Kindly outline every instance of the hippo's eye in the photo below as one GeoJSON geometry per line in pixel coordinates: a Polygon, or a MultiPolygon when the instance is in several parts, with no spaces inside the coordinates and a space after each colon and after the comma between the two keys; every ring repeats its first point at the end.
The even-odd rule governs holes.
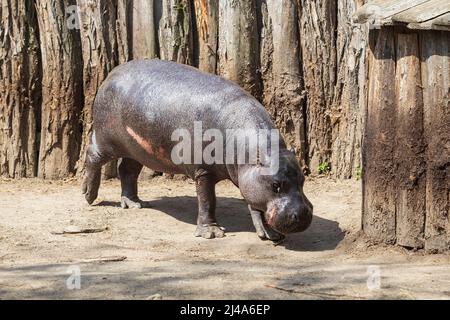
{"type": "Polygon", "coordinates": [[[279,193],[281,188],[281,184],[278,182],[274,182],[272,185],[273,192],[278,193],[279,193]]]}

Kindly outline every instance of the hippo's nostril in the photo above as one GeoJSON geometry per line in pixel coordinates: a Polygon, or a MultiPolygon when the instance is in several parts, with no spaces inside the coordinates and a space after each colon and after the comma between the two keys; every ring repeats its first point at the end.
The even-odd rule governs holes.
{"type": "Polygon", "coordinates": [[[295,224],[299,223],[300,219],[299,215],[297,214],[292,214],[291,217],[291,223],[295,224]]]}

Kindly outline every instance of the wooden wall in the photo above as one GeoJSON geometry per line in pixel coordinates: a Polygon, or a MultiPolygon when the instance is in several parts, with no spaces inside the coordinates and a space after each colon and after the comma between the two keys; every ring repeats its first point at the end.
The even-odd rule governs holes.
{"type": "MultiPolygon", "coordinates": [[[[85,150],[91,134],[92,121],[91,108],[97,89],[114,66],[132,59],[157,57],[195,66],[207,72],[219,74],[236,82],[260,100],[265,106],[290,147],[295,149],[299,160],[306,172],[318,173],[319,164],[328,164],[334,177],[351,178],[360,169],[361,131],[361,108],[365,100],[366,50],[365,26],[351,24],[351,17],[364,0],[323,1],[287,0],[82,0],[0,0],[0,175],[13,178],[38,176],[47,179],[63,178],[83,172],[85,150]]],[[[114,164],[106,167],[106,176],[113,176],[116,170],[114,164]]]]}
{"type": "Polygon", "coordinates": [[[368,99],[365,120],[365,128],[363,142],[363,213],[362,225],[364,232],[375,240],[413,248],[424,248],[430,251],[450,250],[450,32],[440,31],[417,31],[386,27],[378,31],[371,31],[370,38],[368,99]]]}

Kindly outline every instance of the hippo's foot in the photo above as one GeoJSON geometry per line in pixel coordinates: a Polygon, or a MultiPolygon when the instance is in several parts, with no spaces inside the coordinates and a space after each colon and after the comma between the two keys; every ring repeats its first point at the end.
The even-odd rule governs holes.
{"type": "Polygon", "coordinates": [[[142,208],[142,201],[137,197],[129,198],[125,196],[122,196],[121,199],[121,207],[124,209],[132,208],[136,208],[138,209],[142,208]]]}
{"type": "Polygon", "coordinates": [[[261,240],[270,240],[274,242],[274,243],[278,243],[282,242],[285,238],[286,237],[282,234],[274,230],[266,224],[264,224],[257,228],[257,234],[261,240]]]}
{"type": "Polygon", "coordinates": [[[86,195],[85,196],[85,198],[89,205],[90,205],[94,202],[98,195],[98,186],[97,186],[92,183],[90,183],[88,179],[86,179],[83,181],[82,188],[82,194],[86,195]]]}
{"type": "Polygon", "coordinates": [[[198,237],[202,237],[206,239],[221,238],[225,236],[225,229],[217,224],[198,224],[195,232],[195,236],[198,237]]]}
{"type": "Polygon", "coordinates": [[[257,235],[258,235],[260,239],[265,240],[270,240],[277,244],[281,243],[285,238],[286,237],[282,234],[274,230],[265,222],[263,218],[263,214],[260,211],[254,210],[249,206],[250,211],[253,223],[255,227],[257,235]]]}

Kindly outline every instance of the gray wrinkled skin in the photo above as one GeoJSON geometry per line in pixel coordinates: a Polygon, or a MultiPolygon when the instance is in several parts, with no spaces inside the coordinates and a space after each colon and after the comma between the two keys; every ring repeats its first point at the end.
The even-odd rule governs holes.
{"type": "Polygon", "coordinates": [[[287,233],[303,231],[310,225],[312,218],[312,206],[303,192],[304,177],[293,153],[287,151],[284,141],[280,140],[280,169],[275,176],[265,176],[260,174],[261,167],[257,165],[241,164],[187,164],[175,165],[170,158],[171,150],[179,142],[171,140],[172,131],[181,128],[188,129],[193,138],[194,121],[202,121],[204,131],[210,128],[222,130],[224,138],[226,129],[274,129],[267,113],[261,104],[237,85],[220,77],[200,72],[194,68],[176,63],[158,60],[134,60],[114,69],[99,89],[93,106],[94,130],[90,145],[87,150],[85,179],[82,188],[89,205],[96,199],[100,183],[101,166],[113,159],[122,158],[118,167],[122,190],[121,203],[122,208],[141,208],[141,202],[138,197],[137,179],[143,165],[155,170],[172,174],[185,174],[195,180],[199,206],[198,223],[195,235],[207,238],[224,237],[224,229],[217,224],[215,216],[215,183],[228,178],[239,188],[249,207],[253,223],[260,238],[281,241],[287,233]]]}

